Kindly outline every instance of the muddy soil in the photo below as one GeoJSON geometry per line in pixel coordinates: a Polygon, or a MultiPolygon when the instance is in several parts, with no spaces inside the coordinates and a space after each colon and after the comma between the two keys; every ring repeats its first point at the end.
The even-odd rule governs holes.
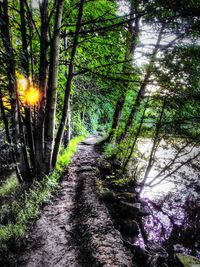
{"type": "Polygon", "coordinates": [[[94,137],[90,138],[79,144],[77,153],[68,169],[67,174],[62,177],[61,187],[53,201],[49,205],[45,206],[41,215],[30,234],[27,245],[23,252],[18,256],[18,260],[17,266],[26,267],[78,267],[127,267],[132,266],[132,256],[123,245],[120,233],[114,227],[107,209],[101,200],[99,200],[96,188],[96,182],[99,176],[98,163],[100,155],[94,148],[94,144],[98,139],[94,137]]]}

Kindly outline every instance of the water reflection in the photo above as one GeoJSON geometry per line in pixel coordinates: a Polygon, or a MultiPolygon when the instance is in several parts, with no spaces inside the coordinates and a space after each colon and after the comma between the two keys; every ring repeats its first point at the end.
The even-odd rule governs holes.
{"type": "MultiPolygon", "coordinates": [[[[149,173],[140,197],[147,204],[153,214],[145,218],[144,223],[145,229],[148,235],[148,240],[159,245],[172,246],[175,252],[184,252],[195,256],[200,257],[200,217],[199,213],[200,205],[200,189],[199,172],[200,168],[199,161],[200,148],[192,144],[185,144],[182,142],[169,142],[161,140],[159,147],[156,149],[152,166],[149,173]]],[[[148,158],[152,148],[152,142],[148,139],[139,141],[137,155],[137,163],[135,158],[133,164],[129,166],[129,170],[133,175],[133,170],[137,165],[137,171],[135,174],[141,184],[144,178],[143,174],[145,169],[148,164],[148,158]]],[[[141,233],[135,243],[135,244],[145,248],[145,244],[141,233]]]]}

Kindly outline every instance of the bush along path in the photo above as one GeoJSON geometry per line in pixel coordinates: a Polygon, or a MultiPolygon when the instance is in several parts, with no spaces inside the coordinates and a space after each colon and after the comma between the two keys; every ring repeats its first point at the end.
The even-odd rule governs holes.
{"type": "Polygon", "coordinates": [[[63,174],[61,186],[56,196],[49,205],[45,206],[41,215],[37,221],[28,239],[27,245],[18,257],[17,266],[38,267],[42,266],[51,267],[73,266],[94,267],[106,266],[109,267],[119,267],[132,266],[132,257],[129,251],[123,245],[120,233],[114,227],[106,207],[98,196],[96,186],[99,175],[98,164],[100,156],[93,146],[98,139],[94,137],[90,137],[79,144],[77,153],[69,167],[67,174],[63,174]]]}

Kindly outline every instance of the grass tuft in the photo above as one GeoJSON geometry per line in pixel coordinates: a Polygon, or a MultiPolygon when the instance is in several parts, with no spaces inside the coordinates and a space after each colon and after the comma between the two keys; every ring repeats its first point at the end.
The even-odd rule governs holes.
{"type": "MultiPolygon", "coordinates": [[[[33,185],[29,190],[25,192],[23,196],[17,200],[15,200],[10,203],[4,205],[0,210],[0,219],[4,216],[6,212],[10,211],[12,218],[8,219],[6,225],[0,225],[0,248],[5,248],[7,243],[12,237],[12,240],[17,240],[24,237],[26,234],[30,224],[33,219],[37,218],[41,210],[42,205],[50,200],[50,198],[55,190],[59,188],[59,180],[62,172],[66,166],[70,163],[72,158],[76,151],[77,145],[85,137],[77,137],[71,140],[67,149],[62,148],[58,160],[55,170],[51,174],[47,176],[41,181],[35,181],[33,185]]],[[[13,191],[10,189],[13,188],[16,182],[9,182],[9,186],[4,186],[3,194],[13,191]],[[10,185],[13,184],[13,186],[10,185]]]]}
{"type": "Polygon", "coordinates": [[[11,193],[12,193],[19,187],[19,183],[17,177],[14,175],[12,175],[1,185],[0,190],[0,198],[3,197],[4,197],[10,194],[11,193]]]}

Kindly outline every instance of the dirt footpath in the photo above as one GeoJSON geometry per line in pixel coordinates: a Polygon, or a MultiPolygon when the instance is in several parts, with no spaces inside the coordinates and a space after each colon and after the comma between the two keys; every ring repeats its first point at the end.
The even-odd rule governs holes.
{"type": "Polygon", "coordinates": [[[115,229],[105,206],[98,198],[96,190],[96,183],[99,174],[98,165],[98,158],[101,156],[94,150],[94,145],[97,140],[95,137],[91,137],[79,144],[77,153],[68,169],[68,174],[64,175],[61,183],[61,187],[53,201],[45,207],[30,236],[27,247],[18,260],[18,266],[35,267],[98,267],[102,266],[107,267],[127,267],[132,266],[131,254],[124,248],[119,232],[115,229]]]}

